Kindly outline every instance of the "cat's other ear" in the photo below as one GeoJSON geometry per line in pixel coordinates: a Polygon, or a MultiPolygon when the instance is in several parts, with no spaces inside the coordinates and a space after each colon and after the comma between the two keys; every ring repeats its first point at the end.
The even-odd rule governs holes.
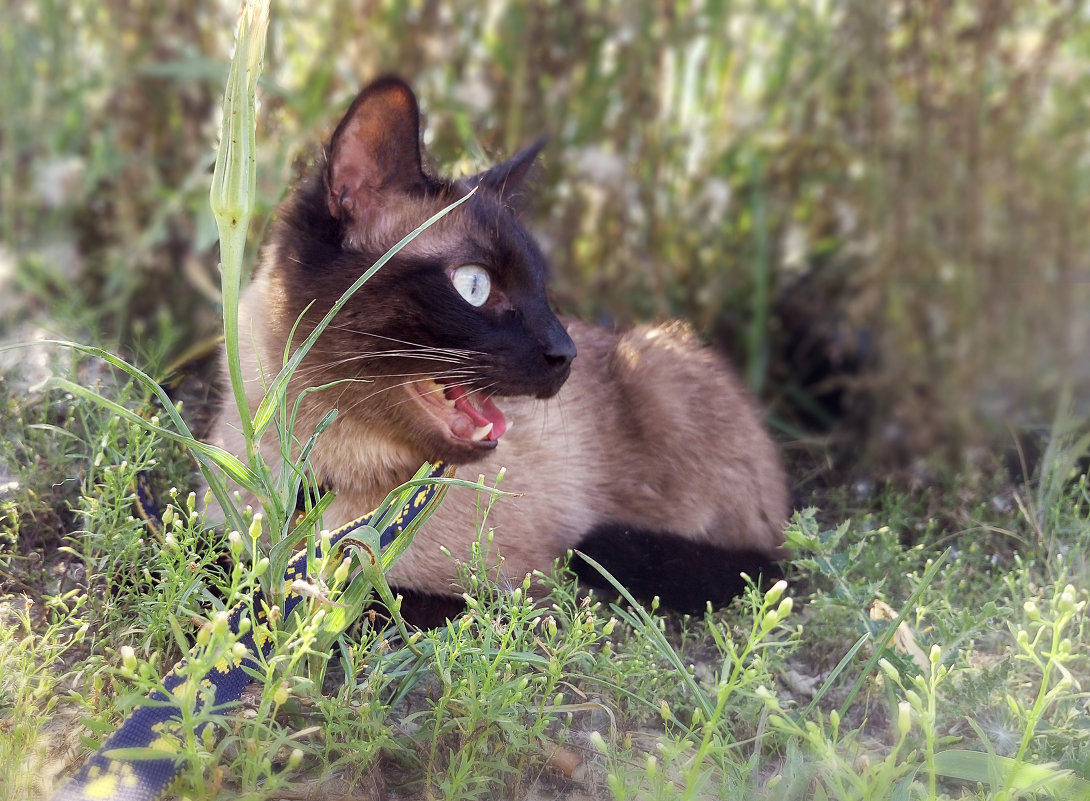
{"type": "Polygon", "coordinates": [[[520,187],[533,165],[536,158],[546,143],[546,139],[543,137],[508,160],[496,165],[477,175],[475,180],[481,187],[497,194],[505,201],[510,202],[520,194],[520,187]]]}
{"type": "Polygon", "coordinates": [[[426,182],[422,167],[419,135],[420,119],[417,101],[410,87],[398,77],[384,77],[375,81],[361,91],[334,132],[329,144],[326,171],[329,213],[345,222],[368,224],[383,206],[382,195],[392,192],[408,192],[426,182]]]}

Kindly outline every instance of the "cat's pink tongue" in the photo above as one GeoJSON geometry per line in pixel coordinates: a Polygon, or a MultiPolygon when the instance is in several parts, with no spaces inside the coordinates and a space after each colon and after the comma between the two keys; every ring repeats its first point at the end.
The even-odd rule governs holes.
{"type": "Polygon", "coordinates": [[[474,405],[469,396],[461,386],[446,387],[446,394],[449,399],[454,402],[455,408],[471,419],[475,427],[479,429],[491,424],[492,428],[484,438],[490,441],[498,440],[505,432],[507,428],[507,422],[503,413],[494,403],[491,398],[481,393],[475,393],[474,400],[478,405],[474,405]]]}

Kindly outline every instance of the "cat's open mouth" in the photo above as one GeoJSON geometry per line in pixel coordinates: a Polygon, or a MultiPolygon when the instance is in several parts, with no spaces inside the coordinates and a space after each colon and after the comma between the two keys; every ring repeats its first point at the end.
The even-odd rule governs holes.
{"type": "Polygon", "coordinates": [[[431,379],[425,379],[408,384],[409,393],[430,415],[444,426],[449,437],[453,440],[483,448],[494,448],[508,426],[505,416],[488,395],[455,385],[445,386],[431,379]]]}

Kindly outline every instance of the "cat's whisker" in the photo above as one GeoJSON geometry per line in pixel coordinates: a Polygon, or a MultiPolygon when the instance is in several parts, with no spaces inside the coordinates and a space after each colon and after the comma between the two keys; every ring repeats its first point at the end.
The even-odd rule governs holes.
{"type": "Polygon", "coordinates": [[[563,394],[558,394],[552,398],[539,401],[542,409],[542,420],[541,427],[543,436],[548,427],[549,414],[551,409],[556,408],[561,418],[561,430],[567,427],[563,394]]]}
{"type": "MultiPolygon", "coordinates": [[[[338,397],[338,407],[341,415],[347,414],[352,410],[386,392],[404,387],[416,383],[413,381],[405,381],[382,387],[359,398],[354,398],[350,404],[344,408],[340,408],[339,400],[343,397],[343,392],[338,397]]],[[[443,385],[444,389],[448,387],[474,387],[473,378],[471,377],[463,381],[448,382],[443,385]]],[[[397,406],[412,400],[407,395],[405,398],[389,403],[388,409],[397,406]]],[[[472,388],[467,395],[481,390],[478,388],[472,388]]],[[[441,390],[433,390],[437,393],[441,390]]],[[[488,388],[494,385],[489,384],[488,388]]]]}
{"type": "Polygon", "coordinates": [[[454,355],[459,355],[469,358],[473,358],[486,355],[483,351],[468,349],[442,348],[430,346],[377,333],[353,328],[346,326],[332,324],[328,327],[344,332],[387,341],[408,346],[414,350],[442,352],[454,355]]]}
{"type": "MultiPolygon", "coordinates": [[[[341,415],[348,415],[357,408],[365,404],[384,393],[400,388],[412,382],[405,382],[386,387],[382,387],[371,393],[361,397],[352,399],[352,403],[340,410],[341,415]]],[[[393,408],[411,401],[410,396],[406,395],[400,399],[387,402],[385,408],[393,408]]]]}
{"type": "Polygon", "coordinates": [[[319,366],[326,366],[343,364],[355,361],[362,361],[383,358],[392,358],[415,359],[454,364],[470,363],[469,359],[454,358],[443,355],[426,354],[413,352],[400,352],[380,351],[378,352],[369,352],[357,353],[334,360],[323,360],[319,366]]]}
{"type": "MultiPolygon", "coordinates": [[[[476,372],[470,368],[449,368],[443,370],[411,371],[396,373],[377,373],[372,376],[367,374],[350,377],[359,380],[369,381],[377,377],[414,377],[422,379],[426,378],[459,377],[472,377],[476,372]]],[[[311,370],[301,370],[296,372],[297,376],[305,380],[313,374],[323,377],[327,377],[328,369],[315,368],[311,370]]]]}
{"type": "Polygon", "coordinates": [[[482,386],[473,386],[469,381],[461,386],[471,387],[466,393],[467,397],[476,394],[486,394],[487,396],[489,390],[498,385],[495,382],[491,382],[482,386]]]}
{"type": "MultiPolygon", "coordinates": [[[[376,372],[376,375],[389,376],[406,376],[432,377],[449,375],[453,376],[474,374],[474,369],[468,366],[456,366],[430,370],[407,371],[400,373],[376,372]]],[[[355,357],[346,357],[340,360],[305,366],[296,370],[296,376],[305,379],[314,374],[327,375],[332,368],[342,367],[360,360],[355,357]]],[[[449,364],[460,365],[460,362],[446,362],[449,364]]],[[[366,374],[361,376],[361,378],[367,378],[366,374]]]]}
{"type": "MultiPolygon", "coordinates": [[[[446,368],[427,371],[422,370],[416,373],[404,373],[407,374],[416,374],[421,376],[441,374],[450,369],[456,369],[469,370],[473,367],[480,367],[483,362],[480,360],[475,363],[468,360],[437,358],[415,354],[398,355],[394,354],[381,353],[377,354],[355,354],[334,360],[329,360],[303,366],[296,370],[297,375],[305,377],[315,373],[325,373],[331,368],[341,367],[357,362],[377,361],[374,356],[397,356],[398,358],[417,359],[421,361],[432,362],[437,365],[465,365],[464,367],[446,368]]],[[[382,374],[387,374],[383,370],[382,374]]]]}

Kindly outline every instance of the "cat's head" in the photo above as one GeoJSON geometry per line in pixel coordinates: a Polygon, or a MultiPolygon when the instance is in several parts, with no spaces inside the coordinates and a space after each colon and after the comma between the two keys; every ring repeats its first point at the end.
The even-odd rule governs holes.
{"type": "Polygon", "coordinates": [[[273,348],[286,341],[299,318],[295,341],[299,343],[347,288],[404,236],[448,204],[472,192],[471,197],[425,231],[376,272],[339,313],[303,363],[295,381],[297,389],[350,379],[314,396],[314,400],[412,447],[422,458],[469,462],[494,448],[508,425],[502,411],[503,396],[552,397],[565,381],[576,353],[574,344],[546,301],[546,262],[535,241],[517,219],[513,205],[540,144],[476,176],[451,181],[438,178],[423,168],[418,105],[410,88],[397,78],[383,78],[363,89],[337,127],[318,166],[281,208],[265,265],[267,328],[274,336],[273,348]]]}

